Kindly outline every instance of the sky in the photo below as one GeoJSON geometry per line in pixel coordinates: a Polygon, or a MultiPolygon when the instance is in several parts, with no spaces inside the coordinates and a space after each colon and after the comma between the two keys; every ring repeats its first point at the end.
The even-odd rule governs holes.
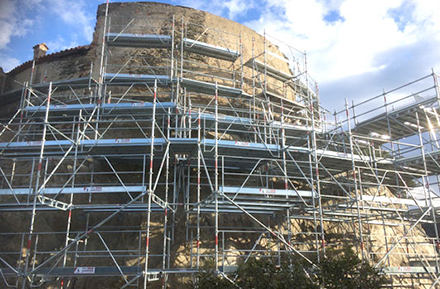
{"type": "MultiPolygon", "coordinates": [[[[352,100],[359,101],[431,73],[433,68],[438,74],[440,70],[440,0],[229,0],[217,1],[195,0],[166,0],[161,2],[200,9],[241,23],[261,33],[265,32],[288,43],[295,48],[307,53],[309,74],[318,81],[322,105],[330,110],[343,108],[345,98],[352,100]]],[[[33,54],[32,48],[35,44],[44,42],[48,45],[50,53],[90,43],[95,25],[97,6],[105,1],[91,0],[0,0],[0,67],[7,71],[32,58],[33,54]]],[[[128,1],[109,1],[113,2],[130,2],[128,1]]]]}

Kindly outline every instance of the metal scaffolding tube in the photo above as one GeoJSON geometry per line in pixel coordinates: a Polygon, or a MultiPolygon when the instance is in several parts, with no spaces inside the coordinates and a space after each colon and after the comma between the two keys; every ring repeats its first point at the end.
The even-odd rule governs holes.
{"type": "Polygon", "coordinates": [[[49,116],[49,111],[50,101],[52,90],[52,83],[50,83],[48,93],[46,104],[46,111],[44,120],[43,133],[41,143],[41,147],[39,159],[38,163],[37,172],[36,182],[33,201],[33,205],[32,214],[29,232],[28,239],[26,255],[24,270],[24,274],[22,278],[22,289],[25,289],[26,285],[29,262],[32,240],[34,229],[36,214],[37,196],[41,190],[39,187],[39,181],[41,177],[41,172],[43,163],[44,155],[44,144],[45,146],[47,128],[49,116]]]}
{"type": "Polygon", "coordinates": [[[156,120],[155,116],[156,110],[156,104],[157,100],[156,96],[157,90],[157,80],[154,85],[153,113],[151,130],[150,139],[151,137],[150,154],[149,176],[148,185],[148,202],[147,219],[147,223],[145,253],[145,268],[143,273],[144,275],[144,289],[148,288],[147,287],[148,275],[148,260],[149,256],[150,234],[150,227],[151,211],[151,207],[152,197],[154,193],[153,188],[153,172],[154,150],[155,130],[156,124],[156,120]]]}
{"type": "Polygon", "coordinates": [[[245,35],[236,35],[181,20],[179,33],[174,16],[163,19],[164,27],[157,27],[153,19],[116,17],[108,1],[105,10],[98,82],[92,83],[92,76],[40,84],[24,83],[19,110],[8,120],[2,120],[0,151],[0,212],[31,213],[29,230],[4,232],[0,238],[20,238],[12,252],[0,252],[0,274],[5,286],[21,285],[70,287],[74,277],[112,277],[121,281],[121,287],[147,287],[160,280],[162,289],[174,283],[179,276],[193,276],[211,259],[216,274],[234,283],[235,264],[254,258],[276,257],[280,263],[284,254],[296,254],[314,266],[318,266],[328,248],[341,249],[345,244],[359,248],[363,259],[377,267],[387,266],[384,271],[395,289],[410,280],[414,286],[422,280],[435,288],[439,271],[437,218],[440,199],[434,193],[439,187],[439,93],[438,76],[434,73],[356,104],[349,104],[330,121],[326,110],[320,107],[317,83],[308,75],[307,53],[273,43],[267,34],[252,38],[252,48],[245,47],[245,35]],[[36,216],[57,216],[57,210],[66,222],[61,232],[41,232],[35,229],[36,216]],[[431,238],[422,232],[421,224],[434,227],[431,238]],[[235,223],[240,217],[257,224],[246,227],[235,223]],[[177,254],[187,256],[189,263],[180,267],[177,254]],[[108,223],[117,215],[130,223],[108,223]],[[51,238],[61,240],[52,248],[45,246],[51,238]],[[111,243],[114,237],[121,236],[127,244],[111,243]],[[247,235],[251,241],[233,246],[247,235]],[[40,91],[48,87],[47,97],[40,91]],[[342,232],[344,240],[334,238],[342,232]],[[85,231],[73,229],[85,225],[85,231]],[[432,76],[434,85],[426,83],[432,76]],[[414,85],[418,95],[410,92],[414,85]],[[404,97],[393,100],[400,92],[404,97]],[[369,105],[381,102],[376,108],[369,105]]]}
{"type": "Polygon", "coordinates": [[[359,204],[359,191],[357,178],[356,165],[354,159],[354,149],[352,133],[351,128],[351,124],[348,107],[348,102],[346,99],[346,109],[347,119],[348,131],[350,147],[351,154],[352,168],[352,174],[354,185],[355,200],[356,204],[357,218],[360,242],[360,246],[362,257],[363,260],[365,257],[364,247],[363,230],[361,219],[359,204]]]}

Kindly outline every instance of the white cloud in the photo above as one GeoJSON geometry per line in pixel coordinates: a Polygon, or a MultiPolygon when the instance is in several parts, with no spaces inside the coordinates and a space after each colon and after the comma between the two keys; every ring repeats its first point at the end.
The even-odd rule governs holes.
{"type": "Polygon", "coordinates": [[[248,8],[249,9],[253,7],[253,3],[252,1],[232,0],[228,0],[230,1],[225,1],[222,6],[226,9],[228,16],[229,19],[234,19],[238,16],[245,12],[248,8]]]}
{"type": "Polygon", "coordinates": [[[221,14],[222,10],[222,4],[216,1],[195,0],[182,0],[178,1],[176,0],[171,1],[175,4],[193,8],[196,9],[212,13],[213,14],[217,15],[221,14]]]}
{"type": "Polygon", "coordinates": [[[267,33],[284,40],[301,50],[307,50],[310,70],[322,82],[329,82],[346,77],[379,71],[385,69],[390,65],[390,61],[378,61],[378,56],[389,50],[410,45],[428,39],[440,39],[440,1],[432,0],[415,1],[405,0],[372,0],[368,1],[350,0],[312,0],[308,1],[296,0],[266,0],[265,7],[261,7],[262,14],[260,19],[245,24],[262,33],[264,28],[267,33]],[[330,23],[323,18],[331,11],[337,11],[342,20],[330,23]],[[393,9],[405,15],[406,23],[400,23],[390,14],[393,9]]]}
{"type": "Polygon", "coordinates": [[[12,37],[17,36],[23,36],[27,34],[33,24],[33,19],[24,19],[20,18],[21,15],[19,10],[19,6],[20,2],[16,1],[8,0],[2,0],[0,3],[0,50],[5,49],[10,42],[12,37]]]}
{"type": "Polygon", "coordinates": [[[9,56],[2,53],[0,53],[0,59],[1,67],[5,70],[3,71],[7,72],[20,65],[20,60],[16,58],[12,57],[9,56]]]}
{"type": "MultiPolygon", "coordinates": [[[[63,27],[66,32],[62,37],[56,34],[51,37],[49,33],[43,40],[48,44],[51,53],[61,50],[77,46],[92,41],[95,17],[96,6],[85,0],[0,0],[0,53],[2,53],[0,60],[0,64],[4,69],[9,70],[11,66],[21,62],[16,60],[20,57],[22,62],[30,58],[22,53],[18,58],[17,52],[10,49],[11,41],[16,41],[15,44],[20,42],[32,47],[35,43],[28,44],[26,38],[39,39],[37,35],[43,35],[37,29],[49,24],[63,27]],[[67,31],[72,31],[73,29],[74,33],[67,31]]],[[[42,41],[40,40],[31,40],[34,41],[42,41]]]]}
{"type": "Polygon", "coordinates": [[[245,1],[239,0],[214,1],[196,0],[182,0],[178,1],[174,0],[175,4],[181,5],[212,13],[212,14],[225,17],[229,19],[239,21],[241,16],[248,10],[254,8],[255,4],[255,0],[249,0],[245,1]]]}
{"type": "Polygon", "coordinates": [[[90,13],[87,9],[86,2],[83,0],[48,0],[47,3],[47,7],[52,10],[55,14],[59,16],[63,22],[71,27],[75,28],[82,33],[82,37],[87,40],[85,41],[91,42],[93,37],[94,25],[95,20],[94,15],[90,13]]]}
{"type": "Polygon", "coordinates": [[[51,40],[46,43],[52,53],[71,48],[79,46],[79,43],[77,41],[78,36],[74,34],[70,36],[70,40],[66,40],[65,38],[60,35],[57,35],[57,37],[51,40]]]}

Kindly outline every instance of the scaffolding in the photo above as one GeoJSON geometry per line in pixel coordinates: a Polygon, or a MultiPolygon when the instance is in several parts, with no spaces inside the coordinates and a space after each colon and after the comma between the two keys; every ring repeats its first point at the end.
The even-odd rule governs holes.
{"type": "Polygon", "coordinates": [[[294,254],[311,262],[320,261],[328,248],[354,247],[363,259],[387,273],[390,288],[435,288],[439,282],[439,238],[437,226],[440,165],[439,141],[439,76],[433,72],[427,76],[359,103],[348,103],[340,112],[330,112],[320,106],[317,84],[308,74],[306,54],[264,34],[260,52],[254,37],[252,47],[244,47],[241,36],[175,18],[142,18],[110,16],[106,7],[99,75],[37,84],[26,83],[21,91],[20,108],[11,119],[3,120],[0,135],[0,214],[14,219],[0,237],[5,246],[0,251],[0,272],[5,285],[12,288],[55,284],[67,289],[77,278],[100,277],[118,281],[121,288],[146,286],[159,281],[165,289],[169,284],[169,278],[192,277],[208,260],[212,260],[218,274],[232,277],[237,265],[250,259],[294,254]],[[245,49],[252,57],[244,59],[245,49]]]}

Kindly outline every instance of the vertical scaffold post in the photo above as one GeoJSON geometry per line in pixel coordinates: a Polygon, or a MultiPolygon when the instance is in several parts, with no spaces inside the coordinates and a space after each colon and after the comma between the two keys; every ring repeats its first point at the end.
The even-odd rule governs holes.
{"type": "MultiPolygon", "coordinates": [[[[164,217],[163,242],[162,268],[164,272],[166,268],[166,264],[167,258],[166,260],[167,248],[167,241],[168,237],[167,234],[168,211],[168,207],[165,208],[164,217]]],[[[165,185],[165,201],[168,205],[169,198],[168,193],[169,195],[169,175],[170,157],[169,150],[167,150],[166,160],[165,185]]],[[[168,109],[167,118],[167,134],[166,132],[167,141],[169,141],[170,135],[170,109],[168,109]]],[[[167,276],[165,273],[163,277],[162,287],[163,289],[167,288],[167,276]]]]}
{"type": "MultiPolygon", "coordinates": [[[[187,137],[190,138],[192,138],[192,109],[191,94],[188,94],[188,133],[187,137]]],[[[185,89],[185,94],[186,92],[186,87],[185,89]]]]}
{"type": "Polygon", "coordinates": [[[171,55],[170,72],[170,79],[171,83],[173,81],[174,73],[173,69],[174,65],[174,47],[175,29],[175,17],[173,14],[172,19],[172,31],[171,49],[171,55]]]}
{"type": "Polygon", "coordinates": [[[243,50],[242,37],[240,32],[239,37],[239,42],[240,60],[240,74],[241,72],[240,79],[240,87],[243,93],[244,91],[244,77],[243,56],[243,50]]]}
{"type": "Polygon", "coordinates": [[[41,173],[43,160],[44,156],[44,152],[46,137],[48,123],[49,111],[52,89],[52,82],[49,83],[48,95],[46,103],[46,109],[43,127],[41,146],[37,170],[36,184],[35,185],[34,196],[30,226],[28,240],[24,270],[23,278],[22,283],[22,289],[26,288],[27,273],[29,264],[30,252],[32,241],[32,235],[33,235],[36,216],[37,195],[39,192],[39,181],[41,177],[41,173]]]}
{"type": "MultiPolygon", "coordinates": [[[[73,164],[72,171],[73,174],[71,187],[74,188],[75,182],[75,173],[77,165],[78,149],[78,145],[80,134],[79,136],[80,131],[80,127],[82,116],[82,110],[80,110],[79,113],[77,125],[76,124],[77,130],[76,135],[75,152],[73,164]]],[[[70,232],[72,220],[72,207],[69,207],[68,214],[66,233],[65,247],[66,246],[67,246],[69,242],[70,238],[70,232]]],[[[63,269],[66,265],[67,261],[67,250],[64,254],[63,261],[63,269]]],[[[70,195],[70,200],[69,204],[72,206],[74,198],[74,194],[72,192],[70,195]]],[[[61,279],[61,286],[60,284],[61,289],[65,288],[64,287],[64,279],[61,279]]]]}
{"type": "Polygon", "coordinates": [[[283,100],[281,100],[281,141],[282,157],[283,161],[284,179],[284,189],[287,190],[288,188],[288,178],[287,171],[286,152],[286,140],[285,135],[284,116],[284,109],[283,100]]]}
{"type": "Polygon", "coordinates": [[[185,32],[186,34],[186,26],[184,23],[184,18],[182,15],[181,22],[181,34],[180,57],[180,76],[181,80],[183,77],[183,73],[184,51],[184,40],[186,37],[185,32]]]}
{"type": "Polygon", "coordinates": [[[440,89],[438,81],[438,77],[440,77],[435,73],[434,69],[432,69],[432,73],[434,84],[435,89],[437,98],[437,102],[440,107],[440,89]]]}
{"type": "Polygon", "coordinates": [[[318,203],[318,209],[320,225],[321,246],[324,256],[326,251],[325,246],[325,237],[323,219],[322,199],[321,194],[320,184],[319,167],[319,160],[317,152],[316,129],[315,119],[314,112],[314,102],[312,94],[310,93],[308,76],[307,67],[307,56],[305,51],[304,53],[304,62],[306,83],[307,91],[307,95],[309,103],[310,114],[311,128],[312,128],[311,133],[311,141],[313,158],[315,174],[316,181],[315,184],[318,203]]]}
{"type": "Polygon", "coordinates": [[[102,35],[102,40],[101,49],[99,74],[98,85],[98,98],[97,103],[98,107],[96,119],[95,132],[95,141],[98,137],[98,125],[100,117],[100,113],[103,95],[104,94],[105,95],[104,89],[105,75],[105,63],[104,65],[106,43],[105,36],[107,29],[108,18],[109,4],[109,0],[107,0],[106,5],[104,21],[104,25],[102,35]]]}
{"type": "Polygon", "coordinates": [[[362,223],[360,214],[359,199],[358,184],[356,170],[356,166],[354,158],[354,148],[352,132],[351,127],[351,122],[349,113],[349,109],[348,100],[346,99],[345,101],[348,130],[349,137],[350,151],[352,166],[352,175],[354,184],[354,188],[356,201],[357,219],[359,228],[360,248],[361,249],[362,257],[363,261],[365,259],[364,250],[364,244],[362,228],[362,223]]]}
{"type": "MultiPolygon", "coordinates": [[[[21,114],[20,115],[20,116],[18,128],[18,132],[21,132],[22,128],[24,115],[25,107],[29,105],[27,102],[27,94],[28,92],[27,81],[23,86],[20,101],[20,109],[16,112],[21,114]]],[[[10,121],[8,124],[8,126],[5,126],[3,130],[0,133],[0,137],[3,133],[12,122],[15,118],[15,114],[14,116],[10,121]]],[[[21,135],[17,136],[17,141],[20,141],[20,136],[21,135]]]]}
{"type": "MultiPolygon", "coordinates": [[[[386,114],[388,114],[388,109],[387,94],[385,90],[383,90],[383,96],[385,111],[386,114]]],[[[390,120],[388,116],[387,119],[386,117],[387,121],[388,134],[391,139],[392,134],[391,133],[391,129],[390,120]]],[[[391,150],[393,153],[394,151],[394,146],[393,141],[390,142],[391,150]]]]}
{"type": "Polygon", "coordinates": [[[149,252],[150,232],[151,208],[152,197],[153,193],[153,171],[154,149],[155,134],[156,120],[157,93],[157,80],[156,78],[154,85],[153,104],[153,108],[151,124],[150,147],[150,157],[149,172],[148,195],[148,203],[147,218],[146,241],[145,261],[144,278],[144,289],[147,289],[148,271],[149,252]]]}
{"type": "MultiPolygon", "coordinates": [[[[256,79],[255,71],[256,67],[255,52],[255,39],[253,36],[252,41],[252,108],[253,112],[252,119],[253,120],[255,124],[257,119],[256,112],[256,79]]],[[[257,140],[257,135],[255,131],[254,138],[254,142],[258,141],[257,140]]]]}
{"type": "MultiPolygon", "coordinates": [[[[281,124],[281,141],[282,157],[283,161],[284,181],[284,189],[287,190],[288,188],[288,179],[287,169],[286,154],[286,141],[285,136],[284,115],[284,108],[283,101],[281,98],[281,120],[280,118],[281,124]]],[[[290,245],[291,241],[291,230],[290,228],[291,224],[289,216],[289,207],[286,211],[287,215],[286,220],[287,228],[287,237],[288,237],[287,241],[290,245]]],[[[286,199],[288,198],[286,195],[286,199]]]]}
{"type": "Polygon", "coordinates": [[[218,85],[216,80],[215,87],[215,146],[214,150],[215,150],[214,154],[215,162],[215,185],[214,190],[215,190],[214,194],[215,200],[215,269],[218,274],[218,252],[219,254],[218,245],[218,234],[219,230],[218,225],[219,227],[218,220],[219,222],[218,209],[218,203],[219,187],[218,182],[219,184],[218,159],[218,85]]]}
{"type": "MultiPolygon", "coordinates": [[[[419,114],[416,111],[415,116],[416,114],[417,133],[418,131],[419,144],[421,152],[421,157],[422,155],[424,174],[425,176],[422,177],[422,181],[425,199],[425,206],[428,206],[428,200],[430,199],[427,194],[428,193],[426,189],[426,182],[425,177],[428,173],[428,171],[426,161],[425,149],[423,141],[422,132],[420,124],[419,114]]],[[[431,205],[430,203],[429,206],[431,205]]]]}
{"type": "Polygon", "coordinates": [[[198,140],[197,167],[197,234],[196,238],[197,240],[197,244],[196,251],[197,249],[196,262],[196,268],[199,269],[200,263],[200,205],[201,183],[201,118],[200,107],[198,110],[198,140]]]}
{"type": "MultiPolygon", "coordinates": [[[[434,227],[436,230],[436,249],[440,251],[439,249],[440,247],[440,243],[439,234],[437,226],[436,219],[437,212],[431,201],[432,209],[433,210],[432,214],[434,222],[434,227]]],[[[437,99],[437,104],[440,108],[440,90],[438,81],[438,77],[435,72],[432,68],[432,73],[435,90],[436,95],[437,99]]],[[[438,127],[440,127],[440,118],[435,109],[433,109],[437,122],[438,127]]],[[[437,185],[437,189],[440,189],[440,180],[439,173],[437,173],[436,176],[437,185]]],[[[439,258],[436,258],[437,272],[440,272],[439,258]]],[[[437,142],[436,145],[438,145],[437,142]]]]}
{"type": "Polygon", "coordinates": [[[267,44],[266,33],[264,29],[264,39],[263,37],[264,44],[263,42],[264,50],[264,84],[264,94],[268,93],[267,92],[267,50],[267,44]]]}
{"type": "MultiPolygon", "coordinates": [[[[312,196],[313,218],[313,222],[316,248],[317,260],[318,264],[320,261],[320,247],[321,247],[319,239],[319,235],[322,233],[318,233],[317,216],[317,212],[318,214],[321,212],[318,206],[318,210],[316,210],[316,200],[318,196],[315,193],[314,186],[315,188],[314,182],[315,184],[314,177],[314,171],[312,154],[310,153],[308,155],[309,170],[310,176],[310,184],[313,195],[312,196]]],[[[311,152],[312,150],[312,139],[310,131],[307,131],[307,149],[311,152]]],[[[306,127],[310,127],[309,121],[307,118],[306,123],[306,127]]],[[[336,111],[335,114],[335,123],[337,122],[336,119],[336,111]]]]}
{"type": "Polygon", "coordinates": [[[31,87],[33,83],[33,79],[35,68],[35,58],[32,63],[31,73],[30,75],[29,86],[31,87]]]}

